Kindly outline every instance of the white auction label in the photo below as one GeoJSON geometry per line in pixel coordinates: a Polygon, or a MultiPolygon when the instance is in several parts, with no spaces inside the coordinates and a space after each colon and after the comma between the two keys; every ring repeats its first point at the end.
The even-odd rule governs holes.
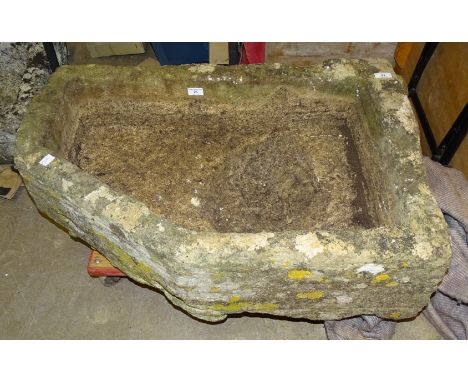
{"type": "Polygon", "coordinates": [[[188,95],[191,96],[202,96],[204,95],[204,91],[203,88],[188,88],[188,95]]]}
{"type": "Polygon", "coordinates": [[[376,72],[378,73],[374,73],[374,77],[377,78],[392,78],[392,77],[391,73],[387,72],[376,72]]]}
{"type": "Polygon", "coordinates": [[[50,164],[55,158],[53,155],[49,154],[48,154],[42,158],[39,162],[40,165],[46,166],[50,164]]]}

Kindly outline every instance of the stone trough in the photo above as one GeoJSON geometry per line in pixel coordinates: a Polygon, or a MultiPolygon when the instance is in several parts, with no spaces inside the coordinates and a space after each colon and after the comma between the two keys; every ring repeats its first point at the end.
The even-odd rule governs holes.
{"type": "Polygon", "coordinates": [[[402,83],[386,61],[333,60],[320,65],[298,68],[277,65],[217,67],[210,65],[144,68],[126,68],[88,65],[61,67],[32,102],[18,133],[16,163],[39,210],[107,256],[112,263],[136,281],[162,290],[170,301],[196,317],[209,321],[221,321],[229,314],[248,312],[320,320],[338,319],[367,313],[390,319],[412,318],[425,306],[448,267],[451,250],[445,222],[426,183],[419,146],[418,128],[402,83]]]}

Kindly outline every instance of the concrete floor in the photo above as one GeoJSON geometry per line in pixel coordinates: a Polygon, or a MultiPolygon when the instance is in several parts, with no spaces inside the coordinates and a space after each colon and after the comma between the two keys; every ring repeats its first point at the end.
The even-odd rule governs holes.
{"type": "MultiPolygon", "coordinates": [[[[220,324],[209,324],[198,321],[171,305],[160,292],[143,287],[125,279],[111,287],[105,287],[100,280],[89,277],[86,271],[86,267],[90,249],[84,244],[71,238],[66,232],[39,214],[25,188],[21,187],[13,200],[0,199],[0,319],[0,339],[326,339],[324,328],[321,323],[246,316],[230,318],[220,324]]],[[[422,315],[414,320],[397,324],[395,339],[441,339],[439,335],[422,315]]]]}

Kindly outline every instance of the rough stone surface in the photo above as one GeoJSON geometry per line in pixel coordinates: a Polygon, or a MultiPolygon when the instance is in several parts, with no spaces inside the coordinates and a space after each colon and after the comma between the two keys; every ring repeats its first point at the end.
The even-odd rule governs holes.
{"type": "MultiPolygon", "coordinates": [[[[385,61],[333,60],[323,64],[300,69],[278,65],[217,67],[207,65],[154,68],[116,68],[92,66],[62,67],[34,99],[18,133],[16,163],[39,209],[107,256],[113,264],[138,281],[161,289],[172,302],[197,317],[209,321],[218,321],[233,313],[256,312],[283,316],[325,320],[368,314],[396,320],[415,316],[427,303],[447,269],[450,259],[450,244],[444,220],[427,185],[420,154],[417,125],[402,83],[385,61]],[[360,109],[365,123],[351,134],[365,136],[369,145],[357,146],[359,161],[375,206],[375,224],[371,227],[353,226],[331,229],[270,230],[266,232],[220,232],[213,230],[194,230],[175,223],[135,198],[109,185],[77,166],[71,156],[83,109],[98,102],[171,102],[176,105],[187,101],[187,87],[204,87],[205,95],[196,102],[227,104],[253,102],[285,86],[324,99],[328,97],[346,98],[360,109]],[[56,158],[45,166],[38,162],[49,153],[56,158]],[[390,72],[392,78],[375,78],[375,72],[390,72]]],[[[193,204],[203,203],[194,197],[193,204]]]]}
{"type": "Polygon", "coordinates": [[[0,163],[12,163],[14,154],[16,134],[21,122],[22,117],[32,97],[46,82],[49,75],[45,54],[42,43],[12,43],[0,42],[0,163]]]}

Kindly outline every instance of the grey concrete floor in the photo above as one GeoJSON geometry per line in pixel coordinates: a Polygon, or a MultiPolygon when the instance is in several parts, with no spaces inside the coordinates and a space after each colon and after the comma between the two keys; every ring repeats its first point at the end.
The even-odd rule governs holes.
{"type": "MultiPolygon", "coordinates": [[[[0,200],[0,339],[326,339],[323,324],[266,317],[243,316],[230,318],[220,324],[210,324],[198,321],[173,306],[158,292],[138,285],[125,279],[111,287],[105,287],[101,280],[89,277],[86,270],[90,249],[84,244],[71,238],[68,234],[40,214],[34,205],[25,188],[21,187],[13,200],[0,200]]],[[[395,339],[441,339],[439,335],[422,315],[414,320],[397,324],[395,339]]]]}

